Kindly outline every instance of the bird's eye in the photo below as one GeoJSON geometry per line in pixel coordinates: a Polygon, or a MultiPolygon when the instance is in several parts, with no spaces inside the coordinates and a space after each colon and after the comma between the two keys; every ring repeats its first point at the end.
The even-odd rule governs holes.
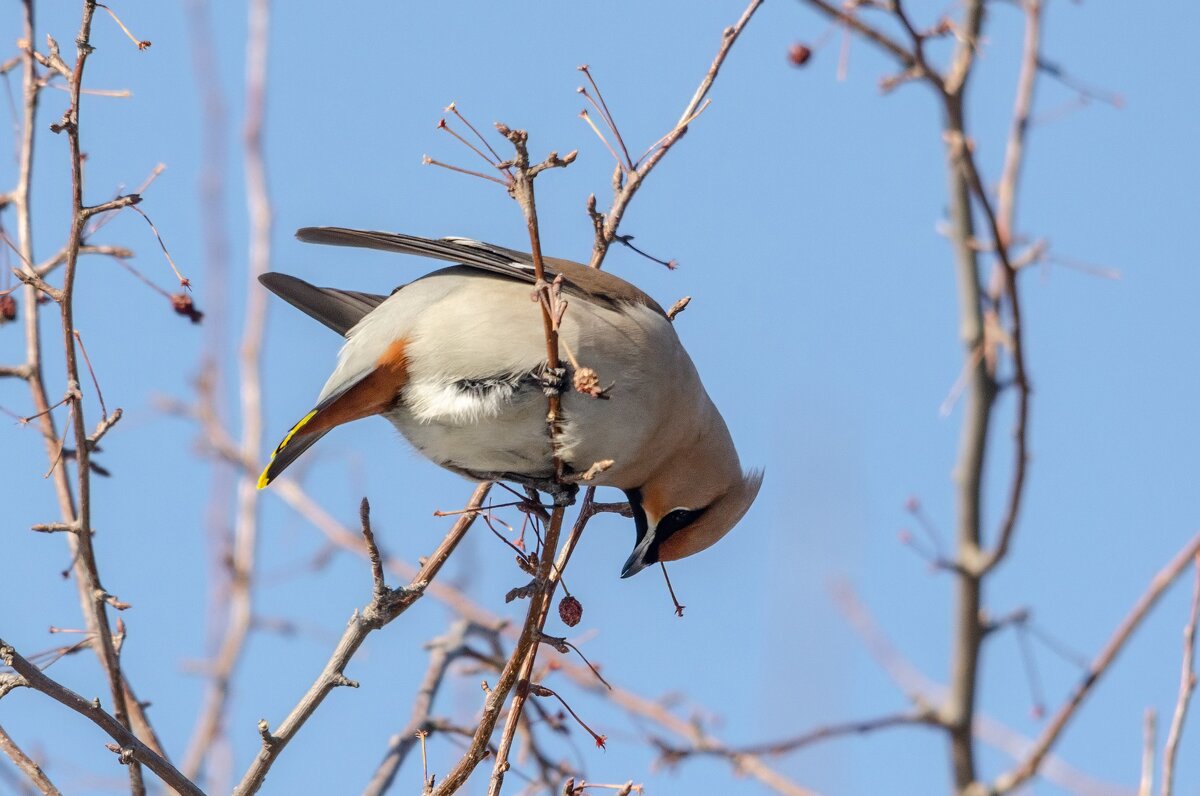
{"type": "Polygon", "coordinates": [[[703,513],[705,509],[695,509],[677,508],[664,515],[657,524],[655,535],[660,543],[672,534],[696,521],[703,513]]]}

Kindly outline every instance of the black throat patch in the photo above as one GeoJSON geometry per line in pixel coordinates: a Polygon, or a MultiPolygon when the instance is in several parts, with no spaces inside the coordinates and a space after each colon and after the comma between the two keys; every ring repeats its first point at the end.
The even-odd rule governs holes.
{"type": "Polygon", "coordinates": [[[640,489],[623,490],[629,503],[635,522],[636,535],[635,546],[642,543],[649,530],[648,525],[648,519],[642,504],[642,497],[640,489]]]}

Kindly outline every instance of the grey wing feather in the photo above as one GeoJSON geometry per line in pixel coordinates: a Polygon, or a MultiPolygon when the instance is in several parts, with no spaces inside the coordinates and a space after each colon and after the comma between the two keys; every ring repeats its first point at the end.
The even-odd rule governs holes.
{"type": "MultiPolygon", "coordinates": [[[[332,227],[306,227],[296,231],[296,237],[303,242],[364,248],[418,255],[465,265],[532,284],[535,278],[531,255],[502,247],[465,238],[430,239],[403,234],[332,227]]],[[[642,304],[665,316],[664,310],[649,296],[635,286],[609,273],[570,261],[547,257],[544,262],[548,281],[560,274],[566,279],[565,292],[604,304],[617,305],[624,303],[642,304]]]]}
{"type": "Polygon", "coordinates": [[[530,263],[516,260],[517,253],[464,238],[429,239],[397,233],[365,231],[333,227],[308,227],[297,230],[296,237],[305,242],[373,249],[418,255],[471,266],[533,283],[534,273],[530,263]]]}
{"type": "Polygon", "coordinates": [[[387,297],[382,295],[314,286],[298,278],[280,273],[267,273],[259,276],[259,281],[270,290],[284,300],[343,336],[365,316],[383,302],[387,297]]]}

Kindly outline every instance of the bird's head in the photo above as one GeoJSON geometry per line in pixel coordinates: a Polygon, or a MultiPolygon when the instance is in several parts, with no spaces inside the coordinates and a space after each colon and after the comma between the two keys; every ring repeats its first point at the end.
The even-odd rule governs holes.
{"type": "Polygon", "coordinates": [[[622,569],[621,577],[630,577],[653,563],[681,559],[706,549],[727,534],[747,512],[758,494],[763,478],[761,469],[742,473],[734,455],[732,471],[716,478],[703,461],[694,461],[691,466],[671,468],[640,488],[625,490],[635,519],[637,538],[635,547],[622,569]]]}

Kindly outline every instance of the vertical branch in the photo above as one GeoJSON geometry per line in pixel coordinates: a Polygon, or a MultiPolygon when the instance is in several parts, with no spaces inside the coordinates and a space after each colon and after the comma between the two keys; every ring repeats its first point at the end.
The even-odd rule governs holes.
{"type": "Polygon", "coordinates": [[[488,754],[489,741],[509,692],[520,682],[519,692],[528,690],[528,675],[526,661],[539,643],[540,631],[544,623],[553,590],[550,585],[550,565],[554,560],[550,551],[557,549],[562,525],[563,507],[556,507],[547,526],[543,547],[545,553],[540,560],[536,581],[542,585],[530,596],[530,603],[520,635],[511,655],[486,699],[482,716],[473,736],[469,749],[435,789],[432,796],[447,796],[460,789],[477,766],[488,754]]]}
{"type": "MultiPolygon", "coordinates": [[[[588,487],[576,521],[552,568],[544,574],[538,571],[543,583],[541,604],[537,608],[537,620],[532,633],[532,644],[524,654],[518,677],[518,686],[513,698],[499,744],[488,790],[488,796],[499,796],[503,783],[505,773],[509,766],[508,757],[529,692],[530,680],[540,645],[540,637],[545,624],[555,589],[587,523],[593,514],[593,502],[595,487],[588,487]]],[[[549,545],[549,534],[542,568],[550,562],[550,551],[556,548],[549,545]]],[[[517,644],[518,650],[525,637],[524,631],[517,644]]],[[[534,606],[531,602],[530,617],[534,612],[534,606]]],[[[514,651],[513,660],[518,660],[518,655],[514,651]]]]}
{"type": "Polygon", "coordinates": [[[1041,0],[1024,0],[1026,20],[1022,58],[1011,124],[1000,181],[997,187],[996,212],[1005,245],[1011,245],[1015,221],[1015,209],[1017,189],[1024,158],[1024,147],[1030,120],[1040,60],[1041,16],[1041,0]]]}
{"type": "Polygon", "coordinates": [[[1190,614],[1184,630],[1184,641],[1179,691],[1176,704],[1164,749],[1162,769],[1162,796],[1172,796],[1173,792],[1177,752],[1192,695],[1197,685],[1197,675],[1194,662],[1198,621],[1200,617],[1200,553],[1194,559],[1196,572],[1190,614]]]}
{"type": "MultiPolygon", "coordinates": [[[[250,3],[246,56],[246,104],[243,137],[247,203],[250,220],[250,240],[247,275],[246,306],[242,340],[239,350],[241,433],[238,449],[242,461],[259,460],[262,432],[261,379],[261,350],[267,312],[267,295],[256,279],[269,268],[272,216],[263,151],[263,137],[270,10],[270,0],[254,0],[250,3]]],[[[244,470],[239,475],[236,493],[236,512],[230,568],[228,625],[215,660],[211,682],[184,763],[185,774],[191,778],[197,776],[214,741],[220,736],[235,671],[240,660],[253,620],[253,579],[258,536],[259,496],[254,475],[244,470]]]]}
{"type": "MultiPolygon", "coordinates": [[[[26,275],[35,276],[35,262],[32,238],[32,175],[35,146],[35,133],[40,89],[33,44],[35,33],[33,0],[24,0],[24,35],[25,49],[23,53],[23,118],[18,183],[11,195],[16,210],[21,269],[26,275]]],[[[58,457],[56,440],[59,436],[45,385],[42,356],[39,293],[33,284],[26,282],[23,287],[26,352],[24,371],[30,387],[32,402],[40,433],[45,442],[48,459],[53,462],[58,457]]],[[[75,501],[65,463],[52,467],[52,479],[63,522],[74,526],[76,519],[75,501]]],[[[70,543],[72,555],[76,553],[77,542],[71,538],[70,543]]],[[[87,601],[80,584],[81,600],[87,601]]]]}
{"type": "MultiPolygon", "coordinates": [[[[205,350],[200,360],[198,379],[201,400],[209,402],[213,416],[226,417],[227,403],[225,389],[229,375],[226,368],[229,334],[228,310],[230,246],[224,190],[226,179],[228,113],[217,66],[211,6],[208,0],[190,0],[186,3],[193,74],[201,100],[202,127],[201,148],[202,167],[199,180],[200,222],[203,230],[204,292],[208,315],[205,327],[205,350]]],[[[230,585],[229,555],[232,548],[231,507],[235,502],[237,471],[224,459],[211,459],[212,473],[205,519],[209,571],[206,646],[217,654],[228,626],[230,585]]],[[[200,717],[193,733],[197,740],[189,743],[182,768],[194,779],[199,776],[202,756],[197,752],[202,734],[200,717]]],[[[228,792],[231,773],[227,764],[217,770],[210,764],[205,767],[205,778],[211,791],[228,792]]],[[[210,745],[228,744],[228,739],[217,736],[210,745]]]]}
{"type": "MultiPolygon", "coordinates": [[[[68,137],[72,186],[72,225],[66,249],[63,283],[59,300],[68,392],[74,395],[72,419],[76,461],[76,490],[78,497],[78,514],[73,520],[77,531],[69,536],[76,541],[75,572],[89,630],[92,634],[107,675],[115,719],[126,729],[130,727],[125,688],[106,610],[106,601],[109,597],[101,585],[92,545],[90,493],[90,449],[80,390],[80,381],[74,336],[74,287],[80,247],[90,213],[83,200],[82,151],[80,141],[80,98],[86,61],[92,50],[90,43],[91,24],[96,6],[95,0],[84,0],[79,33],[76,40],[77,56],[69,84],[70,104],[63,127],[68,137]]],[[[128,766],[132,794],[144,794],[141,768],[135,759],[128,766]]]]}
{"type": "MultiPolygon", "coordinates": [[[[539,232],[533,179],[545,168],[568,165],[574,158],[574,153],[569,154],[565,160],[560,161],[555,152],[542,164],[531,167],[527,147],[528,134],[522,130],[514,130],[498,124],[497,128],[513,145],[516,153],[513,162],[516,172],[508,190],[520,207],[526,221],[535,276],[534,290],[539,302],[546,347],[548,377],[553,378],[561,375],[557,321],[552,315],[552,306],[549,295],[550,285],[545,280],[545,272],[539,232]]],[[[561,388],[557,386],[547,389],[548,403],[547,423],[552,445],[556,480],[563,477],[563,464],[557,450],[558,423],[561,411],[561,388]]],[[[557,521],[561,527],[561,510],[557,521]]]]}
{"type": "Polygon", "coordinates": [[[960,336],[970,369],[954,479],[956,484],[956,558],[960,566],[955,573],[955,588],[950,690],[943,711],[948,730],[954,786],[961,793],[977,778],[972,727],[975,711],[980,649],[984,633],[980,611],[982,603],[982,579],[977,570],[981,541],[982,487],[989,423],[997,388],[985,357],[979,355],[985,343],[978,256],[973,243],[975,236],[970,183],[967,174],[968,141],[965,127],[964,94],[982,18],[982,0],[972,0],[967,6],[968,32],[958,45],[951,77],[947,79],[944,93],[946,141],[948,145],[951,239],[954,250],[960,320],[960,336]]]}
{"type": "Polygon", "coordinates": [[[543,170],[568,166],[575,158],[575,151],[560,159],[554,151],[541,163],[530,165],[527,132],[497,124],[498,131],[510,141],[516,151],[511,165],[516,171],[508,190],[521,209],[527,225],[535,274],[535,295],[540,306],[547,356],[548,429],[552,446],[555,474],[547,488],[553,490],[555,505],[548,523],[524,625],[513,652],[502,670],[496,686],[488,695],[482,719],[476,729],[470,747],[434,793],[438,796],[456,792],[487,754],[489,741],[509,692],[516,686],[489,787],[489,794],[499,794],[508,765],[508,755],[529,690],[529,681],[552,597],[559,577],[590,514],[588,510],[594,490],[590,488],[570,539],[559,555],[558,566],[551,568],[561,533],[566,506],[572,502],[574,493],[563,483],[564,467],[557,448],[563,374],[560,361],[558,329],[562,311],[552,302],[551,286],[546,281],[535,200],[534,180],[543,170]]]}
{"type": "MultiPolygon", "coordinates": [[[[42,306],[36,282],[30,279],[23,286],[25,347],[25,362],[12,373],[27,380],[39,432],[45,441],[47,456],[51,464],[48,475],[54,488],[63,524],[76,532],[67,534],[83,613],[93,639],[111,637],[103,602],[109,596],[100,589],[89,537],[85,550],[78,531],[87,527],[80,519],[67,465],[59,456],[59,434],[48,396],[44,375],[40,319],[42,306]]],[[[37,72],[37,56],[34,47],[36,29],[33,0],[23,0],[22,102],[18,160],[18,183],[9,196],[17,215],[18,249],[21,274],[32,278],[41,275],[34,256],[32,227],[32,182],[39,96],[44,83],[37,72]]],[[[75,72],[58,62],[71,80],[71,124],[64,128],[75,138],[72,152],[73,178],[80,178],[78,140],[78,109],[81,84],[74,82],[75,74],[82,80],[82,56],[75,72]]],[[[128,683],[124,680],[121,691],[138,733],[152,748],[161,751],[161,747],[141,706],[133,695],[128,683]]],[[[76,258],[82,250],[80,239],[75,234],[52,263],[65,262],[69,252],[76,258]]],[[[110,654],[111,646],[94,643],[92,648],[107,671],[116,654],[110,654]]],[[[73,331],[71,327],[64,336],[75,376],[71,383],[78,385],[78,369],[74,364],[73,331]]],[[[75,220],[72,224],[72,234],[78,231],[77,219],[83,213],[81,179],[74,206],[75,220]]],[[[89,31],[92,6],[84,4],[84,26],[89,31]]],[[[90,474],[86,466],[80,470],[82,479],[90,474]]],[[[82,423],[82,413],[73,410],[73,415],[82,423]]],[[[90,50],[85,39],[83,47],[90,50]]]]}
{"type": "Polygon", "coordinates": [[[1144,714],[1143,727],[1143,752],[1141,764],[1141,773],[1137,792],[1137,796],[1152,796],[1157,717],[1155,709],[1147,708],[1144,714]]]}

